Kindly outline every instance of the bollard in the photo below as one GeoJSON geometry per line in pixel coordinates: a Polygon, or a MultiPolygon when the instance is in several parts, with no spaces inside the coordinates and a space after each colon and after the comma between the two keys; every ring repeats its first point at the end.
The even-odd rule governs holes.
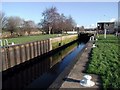
{"type": "Polygon", "coordinates": [[[89,75],[84,75],[82,80],[80,81],[80,85],[81,85],[85,87],[91,87],[95,85],[95,84],[92,80],[91,82],[92,77],[89,75]]]}
{"type": "Polygon", "coordinates": [[[92,47],[95,48],[96,47],[94,43],[92,47]]]}

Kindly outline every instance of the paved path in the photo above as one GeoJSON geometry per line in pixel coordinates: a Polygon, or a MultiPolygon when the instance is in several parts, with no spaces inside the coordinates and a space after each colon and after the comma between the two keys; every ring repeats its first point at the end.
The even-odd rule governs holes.
{"type": "MultiPolygon", "coordinates": [[[[70,71],[69,75],[65,78],[63,83],[62,84],[60,88],[87,88],[80,85],[80,81],[86,73],[84,73],[85,70],[87,65],[86,65],[88,61],[89,54],[91,50],[92,46],[92,43],[88,43],[87,49],[85,49],[85,50],[75,65],[71,71],[70,71]]],[[[95,82],[95,85],[92,87],[89,88],[99,88],[101,86],[100,82],[101,84],[100,77],[98,75],[90,74],[88,74],[92,76],[92,79],[91,80],[95,82]]]]}

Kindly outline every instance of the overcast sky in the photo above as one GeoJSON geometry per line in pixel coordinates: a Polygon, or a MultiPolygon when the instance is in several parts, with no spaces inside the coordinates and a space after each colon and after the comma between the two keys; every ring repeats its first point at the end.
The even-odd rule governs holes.
{"type": "Polygon", "coordinates": [[[5,12],[6,16],[18,16],[26,20],[32,20],[36,23],[40,22],[40,19],[42,19],[41,13],[47,8],[54,6],[57,8],[59,13],[64,13],[66,17],[67,16],[71,15],[76,22],[79,26],[87,26],[96,25],[97,21],[110,21],[111,19],[113,20],[117,18],[118,18],[118,3],[116,2],[3,2],[2,5],[2,11],[5,12]]]}

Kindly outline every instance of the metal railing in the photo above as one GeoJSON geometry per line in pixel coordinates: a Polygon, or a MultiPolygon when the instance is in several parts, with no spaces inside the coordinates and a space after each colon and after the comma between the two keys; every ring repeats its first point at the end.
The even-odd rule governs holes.
{"type": "Polygon", "coordinates": [[[0,47],[7,46],[8,46],[8,40],[7,39],[3,39],[3,41],[1,38],[0,43],[0,47]]]}

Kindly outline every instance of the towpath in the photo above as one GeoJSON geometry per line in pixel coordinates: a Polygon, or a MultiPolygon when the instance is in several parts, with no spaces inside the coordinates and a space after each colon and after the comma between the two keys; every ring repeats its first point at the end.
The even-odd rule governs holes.
{"type": "MultiPolygon", "coordinates": [[[[88,73],[85,73],[85,70],[87,66],[89,59],[89,57],[92,47],[93,44],[90,42],[89,42],[86,49],[84,51],[81,56],[78,60],[76,64],[75,64],[73,68],[70,72],[68,76],[64,79],[64,81],[61,86],[60,88],[87,88],[80,85],[80,80],[82,80],[84,75],[85,75],[88,73]]],[[[100,88],[101,86],[101,80],[99,76],[94,74],[88,74],[89,75],[93,76],[92,77],[92,79],[91,80],[95,82],[95,85],[92,87],[88,87],[91,88],[100,88]]]]}

